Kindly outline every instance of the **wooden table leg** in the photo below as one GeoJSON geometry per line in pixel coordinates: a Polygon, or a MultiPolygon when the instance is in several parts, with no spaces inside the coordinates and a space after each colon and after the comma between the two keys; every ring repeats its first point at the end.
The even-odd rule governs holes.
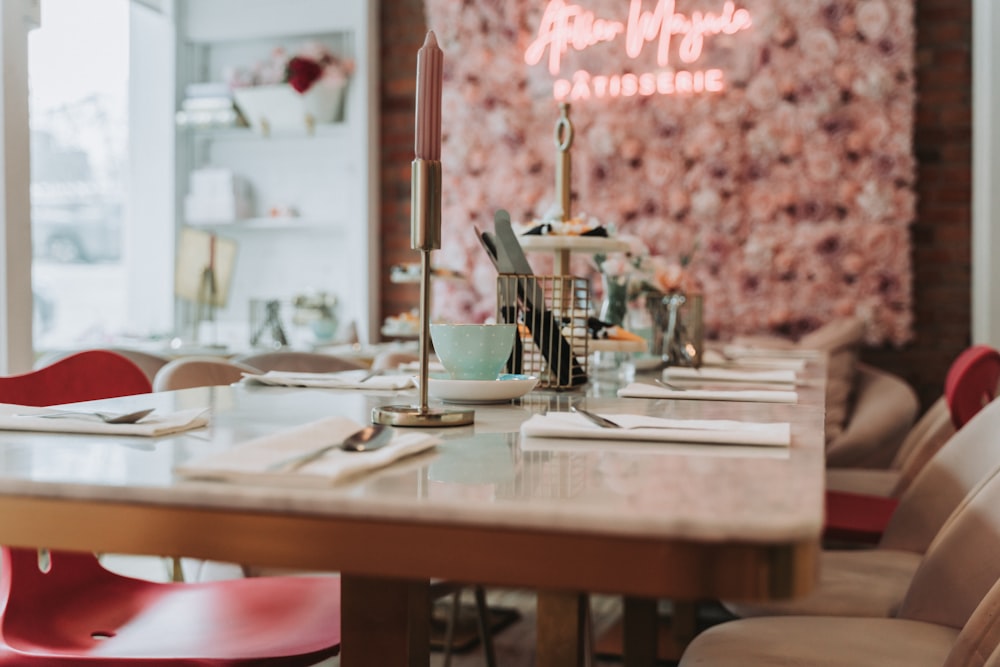
{"type": "Polygon", "coordinates": [[[656,599],[627,597],[624,600],[623,627],[623,661],[624,667],[653,667],[657,661],[658,635],[658,620],[657,603],[656,599]]]}
{"type": "Polygon", "coordinates": [[[341,667],[375,666],[426,667],[429,663],[430,626],[429,615],[430,606],[429,583],[424,581],[387,580],[343,574],[341,578],[341,667]]]}
{"type": "Polygon", "coordinates": [[[537,599],[537,667],[583,667],[586,649],[584,640],[585,634],[587,596],[579,593],[562,593],[539,591],[537,599]]]}

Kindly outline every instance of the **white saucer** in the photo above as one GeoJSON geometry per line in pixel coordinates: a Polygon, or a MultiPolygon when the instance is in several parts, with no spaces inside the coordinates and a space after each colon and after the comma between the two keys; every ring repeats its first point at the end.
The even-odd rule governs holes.
{"type": "Polygon", "coordinates": [[[455,380],[444,378],[428,377],[428,394],[447,403],[484,404],[506,402],[525,395],[537,385],[539,379],[535,376],[507,374],[501,376],[496,380],[455,380]]]}

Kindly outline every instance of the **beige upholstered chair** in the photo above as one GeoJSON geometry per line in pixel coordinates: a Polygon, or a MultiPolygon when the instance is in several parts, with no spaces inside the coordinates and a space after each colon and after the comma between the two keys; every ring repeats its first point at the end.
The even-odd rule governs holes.
{"type": "Polygon", "coordinates": [[[812,593],[802,598],[786,601],[746,604],[729,602],[725,605],[738,616],[787,615],[844,615],[885,617],[893,615],[899,607],[914,574],[935,538],[968,496],[978,488],[987,477],[1000,467],[1000,449],[997,445],[997,435],[1000,431],[1000,401],[995,400],[984,408],[948,441],[922,470],[903,494],[876,549],[861,550],[826,550],[821,554],[820,581],[812,593]]]}
{"type": "Polygon", "coordinates": [[[323,373],[362,369],[367,367],[356,361],[320,353],[300,351],[276,351],[272,352],[245,355],[236,358],[236,361],[253,367],[265,372],[270,371],[308,372],[323,373]]]}
{"type": "Polygon", "coordinates": [[[955,432],[945,399],[942,397],[935,401],[907,434],[888,468],[830,468],[826,475],[827,489],[887,497],[898,497],[909,485],[921,469],[955,432]]]}
{"type": "MultiPolygon", "coordinates": [[[[994,610],[992,616],[981,623],[977,623],[977,627],[969,629],[961,634],[952,652],[958,653],[957,657],[967,656],[970,660],[966,664],[976,667],[1000,667],[1000,621],[1000,610],[994,610]],[[990,656],[983,663],[979,660],[987,654],[990,656]],[[992,653],[988,653],[990,645],[994,647],[992,653]]],[[[978,609],[975,617],[970,622],[979,620],[981,615],[978,609]]],[[[988,604],[985,599],[981,606],[988,604]]],[[[946,667],[954,667],[953,663],[946,667]]]]}
{"type": "Polygon", "coordinates": [[[132,360],[136,365],[140,367],[152,383],[158,371],[171,360],[163,356],[129,348],[114,347],[108,349],[132,360]]]}
{"type": "Polygon", "coordinates": [[[918,415],[919,401],[915,391],[901,377],[858,362],[859,350],[864,338],[865,324],[855,316],[835,319],[795,341],[769,336],[742,336],[733,340],[735,344],[759,349],[812,350],[825,354],[829,362],[826,392],[826,417],[827,467],[885,468],[889,466],[918,415]]]}
{"type": "Polygon", "coordinates": [[[826,462],[828,468],[848,467],[853,468],[886,468],[890,466],[919,413],[919,399],[912,387],[900,377],[886,371],[861,363],[857,363],[843,428],[826,444],[826,462]]]}
{"type": "Polygon", "coordinates": [[[157,373],[153,382],[153,391],[166,391],[197,387],[228,385],[240,381],[244,373],[261,373],[260,369],[247,364],[215,357],[193,357],[176,358],[163,366],[157,373]]]}
{"type": "Polygon", "coordinates": [[[805,665],[825,667],[974,667],[982,665],[998,644],[1000,600],[1000,472],[994,470],[942,530],[924,556],[896,612],[888,617],[791,616],[743,619],[716,625],[695,638],[682,657],[679,667],[752,667],[778,665],[805,665]]]}

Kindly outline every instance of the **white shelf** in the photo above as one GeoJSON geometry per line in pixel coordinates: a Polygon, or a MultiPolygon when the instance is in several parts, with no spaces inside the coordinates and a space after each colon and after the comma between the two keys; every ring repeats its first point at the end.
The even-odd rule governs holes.
{"type": "Polygon", "coordinates": [[[284,36],[296,37],[310,34],[355,29],[366,21],[365,3],[322,0],[298,0],[296,5],[290,9],[287,2],[248,2],[244,0],[214,0],[190,2],[185,16],[184,35],[191,42],[206,43],[247,40],[264,40],[284,36]]]}
{"type": "Polygon", "coordinates": [[[288,128],[278,128],[265,135],[249,127],[241,126],[217,126],[179,125],[183,132],[187,132],[192,138],[217,141],[258,141],[263,142],[270,141],[295,140],[314,137],[321,138],[345,136],[348,131],[347,123],[343,121],[328,123],[317,123],[311,132],[304,124],[301,128],[294,129],[288,128]]]}
{"type": "Polygon", "coordinates": [[[221,231],[228,230],[236,231],[271,230],[290,231],[333,232],[338,230],[341,223],[330,219],[322,219],[291,217],[258,217],[236,220],[229,222],[207,223],[187,222],[186,224],[192,227],[221,231]]]}
{"type": "MultiPolygon", "coordinates": [[[[266,134],[246,126],[177,124],[175,129],[178,157],[176,223],[228,236],[239,245],[228,304],[216,313],[218,322],[247,323],[250,303],[263,298],[289,298],[314,289],[336,294],[341,325],[355,324],[363,341],[379,330],[371,303],[376,303],[373,265],[377,260],[377,228],[372,226],[377,208],[377,118],[370,111],[377,102],[377,10],[367,0],[177,0],[178,93],[184,95],[188,83],[220,81],[228,67],[249,67],[268,58],[273,49],[280,46],[292,54],[310,42],[318,42],[356,63],[343,102],[342,118],[334,122],[290,127],[274,127],[266,134]],[[263,216],[216,223],[187,223],[183,211],[184,198],[190,193],[190,172],[205,167],[226,168],[249,185],[253,208],[263,216]],[[299,211],[301,217],[267,217],[271,208],[299,211]]],[[[183,108],[183,100],[177,99],[175,109],[183,108]]]]}

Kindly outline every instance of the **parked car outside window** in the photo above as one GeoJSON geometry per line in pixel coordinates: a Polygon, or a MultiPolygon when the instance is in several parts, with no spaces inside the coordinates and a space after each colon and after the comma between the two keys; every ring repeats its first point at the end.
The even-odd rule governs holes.
{"type": "Polygon", "coordinates": [[[96,199],[92,201],[83,200],[60,203],[39,203],[32,206],[33,253],[35,257],[48,259],[59,262],[92,262],[115,261],[121,257],[122,235],[122,207],[120,203],[96,199]]]}

